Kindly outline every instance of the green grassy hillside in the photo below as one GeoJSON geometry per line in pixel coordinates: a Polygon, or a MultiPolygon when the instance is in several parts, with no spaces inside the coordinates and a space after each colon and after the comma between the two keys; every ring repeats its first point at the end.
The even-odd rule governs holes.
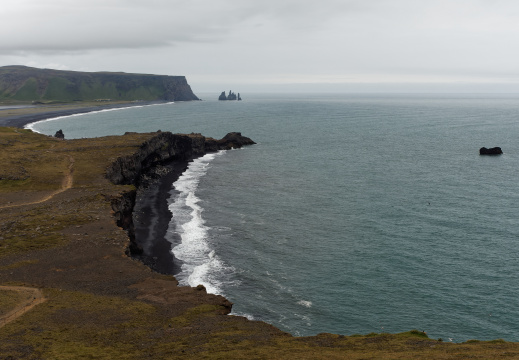
{"type": "Polygon", "coordinates": [[[198,100],[188,84],[184,76],[174,76],[139,74],[100,72],[94,73],[31,68],[23,66],[0,67],[0,101],[43,102],[58,101],[62,102],[81,101],[121,101],[144,100],[150,101],[157,100],[175,101],[198,100]]]}

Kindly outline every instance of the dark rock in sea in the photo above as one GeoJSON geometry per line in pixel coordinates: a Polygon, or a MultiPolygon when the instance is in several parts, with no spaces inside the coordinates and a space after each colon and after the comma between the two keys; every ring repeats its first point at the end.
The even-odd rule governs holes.
{"type": "Polygon", "coordinates": [[[240,148],[245,145],[251,145],[256,144],[254,141],[247,137],[243,136],[242,136],[241,132],[231,132],[224,136],[219,142],[221,148],[225,148],[226,147],[230,144],[235,145],[232,147],[239,148],[240,148]]]}
{"type": "Polygon", "coordinates": [[[217,140],[210,138],[206,138],[205,147],[206,151],[229,150],[235,148],[241,148],[242,146],[255,144],[255,142],[248,137],[242,136],[240,132],[232,132],[225,135],[221,140],[217,140]]]}
{"type": "Polygon", "coordinates": [[[503,154],[503,152],[501,148],[499,147],[490,148],[482,147],[479,151],[480,155],[499,155],[503,154]]]}
{"type": "Polygon", "coordinates": [[[237,95],[233,92],[230,90],[228,95],[225,94],[225,92],[222,92],[219,97],[218,100],[242,100],[239,93],[237,95]]]}
{"type": "Polygon", "coordinates": [[[237,98],[236,94],[234,93],[230,90],[228,96],[227,95],[227,100],[236,100],[237,98]]]}
{"type": "Polygon", "coordinates": [[[55,133],[54,137],[61,139],[64,139],[65,137],[63,132],[61,128],[60,130],[59,130],[55,133]]]}

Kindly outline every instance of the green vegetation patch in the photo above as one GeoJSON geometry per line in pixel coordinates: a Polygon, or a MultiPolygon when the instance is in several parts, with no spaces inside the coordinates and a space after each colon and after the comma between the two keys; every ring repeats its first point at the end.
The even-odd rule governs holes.
{"type": "Polygon", "coordinates": [[[26,300],[27,296],[25,293],[12,290],[6,290],[0,289],[0,317],[4,316],[8,313],[16,308],[18,304],[26,300]]]}
{"type": "Polygon", "coordinates": [[[94,80],[96,81],[86,82],[87,81],[82,82],[79,88],[82,98],[86,100],[114,99],[117,98],[117,92],[115,84],[111,83],[107,83],[103,84],[99,79],[94,80]]]}
{"type": "Polygon", "coordinates": [[[39,260],[25,260],[23,261],[15,262],[15,263],[8,265],[4,266],[0,266],[0,270],[8,270],[17,268],[29,265],[35,264],[39,262],[39,260]]]}
{"type": "Polygon", "coordinates": [[[429,339],[428,335],[425,332],[417,330],[412,330],[410,331],[396,334],[396,336],[407,338],[418,338],[429,339]]]}
{"type": "Polygon", "coordinates": [[[0,349],[0,358],[15,355],[15,350],[8,344],[22,344],[33,349],[38,358],[57,359],[90,358],[101,359],[133,359],[146,356],[147,338],[154,333],[154,325],[159,319],[153,306],[140,301],[108,296],[100,296],[82,292],[63,291],[56,289],[46,289],[45,296],[48,300],[27,313],[15,321],[6,325],[0,334],[0,343],[4,344],[0,349]]]}
{"type": "Polygon", "coordinates": [[[8,179],[0,179],[0,193],[3,192],[7,192],[20,191],[29,187],[30,187],[31,179],[18,179],[14,180],[8,179]]]}
{"type": "Polygon", "coordinates": [[[508,343],[505,340],[501,339],[494,339],[496,340],[491,340],[486,343],[495,344],[503,344],[508,343]]]}
{"type": "Polygon", "coordinates": [[[208,317],[206,316],[212,317],[216,316],[217,312],[221,307],[217,305],[204,304],[199,306],[191,308],[182,315],[171,319],[170,322],[171,325],[177,327],[183,327],[188,326],[192,322],[199,319],[202,316],[208,317]]]}
{"type": "Polygon", "coordinates": [[[76,84],[63,77],[52,77],[49,81],[46,91],[42,98],[46,100],[73,101],[79,98],[79,90],[76,84]]]}
{"type": "Polygon", "coordinates": [[[87,215],[80,213],[49,211],[49,207],[42,207],[11,217],[5,217],[0,220],[0,231],[3,235],[0,241],[0,257],[15,253],[49,248],[62,245],[67,241],[61,231],[68,226],[76,226],[86,223],[91,220],[87,215]]]}
{"type": "Polygon", "coordinates": [[[38,89],[38,84],[36,79],[34,78],[28,78],[27,80],[21,88],[16,92],[15,96],[17,100],[26,101],[31,101],[39,99],[39,95],[37,91],[38,89]]]}
{"type": "Polygon", "coordinates": [[[0,128],[0,150],[2,154],[0,158],[0,192],[27,191],[49,191],[60,189],[64,177],[68,172],[68,168],[70,164],[70,158],[65,154],[56,151],[57,145],[61,145],[57,140],[41,135],[12,128],[0,128]]]}

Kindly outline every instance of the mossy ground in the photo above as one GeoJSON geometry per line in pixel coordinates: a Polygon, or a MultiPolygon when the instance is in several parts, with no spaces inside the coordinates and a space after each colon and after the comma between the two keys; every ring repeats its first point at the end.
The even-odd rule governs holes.
{"type": "MultiPolygon", "coordinates": [[[[47,300],[0,329],[0,359],[178,359],[462,359],[519,358],[519,344],[500,341],[457,344],[429,339],[423,332],[415,331],[399,334],[376,334],[349,336],[329,334],[298,338],[285,333],[268,324],[228,315],[228,303],[223,297],[207,294],[203,289],[179,287],[173,277],[151,272],[146,266],[126,256],[127,234],[116,226],[109,200],[133,189],[129,186],[116,186],[105,180],[105,168],[118,157],[132,153],[154,134],[133,134],[116,137],[63,141],[13,128],[0,128],[0,231],[0,285],[16,285],[42,289],[47,300]],[[42,202],[38,202],[63,187],[63,180],[72,170],[73,186],[42,202]],[[71,157],[74,161],[70,171],[71,157]]],[[[12,292],[0,291],[0,314],[7,312],[21,300],[12,292]]]]}
{"type": "Polygon", "coordinates": [[[26,294],[11,290],[0,290],[0,317],[4,316],[12,310],[15,309],[17,305],[25,300],[26,294]]]}

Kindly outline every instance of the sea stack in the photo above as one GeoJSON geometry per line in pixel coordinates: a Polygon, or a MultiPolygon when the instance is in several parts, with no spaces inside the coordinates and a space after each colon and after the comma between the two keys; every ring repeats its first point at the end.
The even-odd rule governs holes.
{"type": "Polygon", "coordinates": [[[219,96],[218,100],[242,100],[239,93],[236,95],[231,89],[228,94],[229,95],[226,95],[224,90],[219,96]]]}

